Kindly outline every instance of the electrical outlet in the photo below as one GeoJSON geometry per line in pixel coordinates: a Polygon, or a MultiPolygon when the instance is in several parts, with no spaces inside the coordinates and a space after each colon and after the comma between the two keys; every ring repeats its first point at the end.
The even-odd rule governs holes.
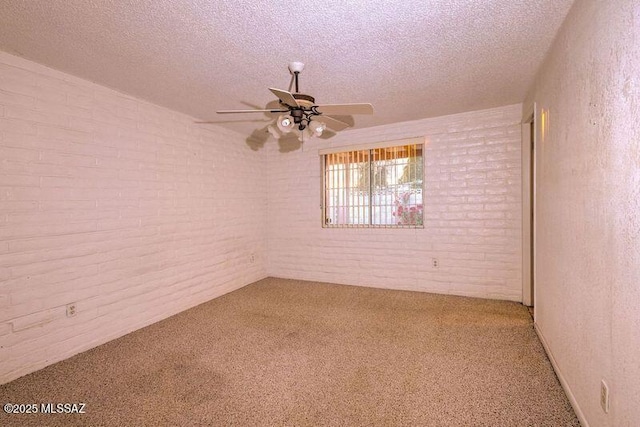
{"type": "Polygon", "coordinates": [[[439,268],[439,260],[436,258],[432,258],[432,268],[437,268],[435,269],[439,268]]]}
{"type": "Polygon", "coordinates": [[[66,305],[66,316],[68,317],[72,317],[76,315],[76,303],[71,303],[66,305]]]}
{"type": "Polygon", "coordinates": [[[601,406],[604,412],[607,413],[609,412],[609,389],[606,383],[603,378],[603,380],[601,380],[600,401],[601,406]]]}
{"type": "Polygon", "coordinates": [[[255,254],[251,253],[253,254],[250,254],[249,261],[250,263],[254,263],[255,261],[255,254]]]}

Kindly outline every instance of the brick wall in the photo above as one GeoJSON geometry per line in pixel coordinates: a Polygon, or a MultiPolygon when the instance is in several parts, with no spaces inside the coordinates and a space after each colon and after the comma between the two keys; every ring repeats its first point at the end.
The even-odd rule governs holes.
{"type": "Polygon", "coordinates": [[[0,51],[0,384],[95,346],[269,275],[349,284],[521,300],[520,105],[345,132],[329,140],[311,140],[301,151],[271,141],[257,153],[248,148],[243,136],[217,127],[194,125],[191,118],[7,54],[0,51]],[[406,138],[426,135],[425,166],[425,229],[321,229],[319,148],[406,138]],[[66,317],[66,305],[75,302],[77,315],[66,317]],[[440,260],[438,269],[431,266],[432,257],[440,260]]]}
{"type": "Polygon", "coordinates": [[[268,231],[269,276],[325,281],[347,284],[433,292],[520,301],[522,296],[521,227],[521,104],[499,108],[344,132],[328,140],[314,139],[306,143],[303,150],[290,151],[290,147],[271,146],[268,165],[269,192],[268,231]],[[425,165],[426,192],[424,196],[425,229],[322,229],[321,224],[320,195],[320,165],[318,149],[406,138],[426,136],[425,165]],[[432,258],[438,258],[439,268],[432,268],[432,258]]]}
{"type": "Polygon", "coordinates": [[[249,150],[243,136],[220,128],[194,125],[193,119],[22,59],[0,52],[0,384],[169,316],[266,276],[266,169],[264,153],[249,150]],[[66,304],[76,303],[78,313],[73,317],[66,317],[66,304]]]}

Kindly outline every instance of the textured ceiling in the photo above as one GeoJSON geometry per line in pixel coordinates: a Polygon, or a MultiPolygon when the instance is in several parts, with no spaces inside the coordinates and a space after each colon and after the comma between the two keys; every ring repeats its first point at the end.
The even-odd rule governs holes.
{"type": "Polygon", "coordinates": [[[267,87],[289,88],[290,78],[286,65],[295,59],[307,64],[300,78],[300,91],[315,96],[318,103],[371,102],[374,106],[375,116],[355,116],[356,127],[365,127],[521,102],[573,0],[412,0],[394,1],[186,0],[68,0],[22,1],[0,0],[0,49],[199,118],[221,121],[221,125],[248,134],[261,125],[254,122],[234,122],[243,119],[265,119],[264,115],[216,116],[216,109],[261,108],[274,99],[267,87]]]}

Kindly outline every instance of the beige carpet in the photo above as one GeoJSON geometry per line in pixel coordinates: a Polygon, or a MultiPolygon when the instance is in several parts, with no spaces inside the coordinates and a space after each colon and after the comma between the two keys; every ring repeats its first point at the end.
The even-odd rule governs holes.
{"type": "Polygon", "coordinates": [[[276,279],[266,279],[0,387],[0,403],[86,402],[86,415],[0,415],[0,425],[186,426],[191,425],[298,425],[517,426],[579,426],[577,420],[534,331],[527,308],[517,303],[276,279]]]}

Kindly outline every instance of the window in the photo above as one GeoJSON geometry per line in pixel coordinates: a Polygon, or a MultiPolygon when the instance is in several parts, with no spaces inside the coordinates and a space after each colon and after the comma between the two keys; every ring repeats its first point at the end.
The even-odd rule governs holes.
{"type": "Polygon", "coordinates": [[[324,228],[346,227],[423,228],[423,141],[416,138],[357,148],[349,151],[321,150],[323,173],[323,192],[322,215],[324,228]]]}

